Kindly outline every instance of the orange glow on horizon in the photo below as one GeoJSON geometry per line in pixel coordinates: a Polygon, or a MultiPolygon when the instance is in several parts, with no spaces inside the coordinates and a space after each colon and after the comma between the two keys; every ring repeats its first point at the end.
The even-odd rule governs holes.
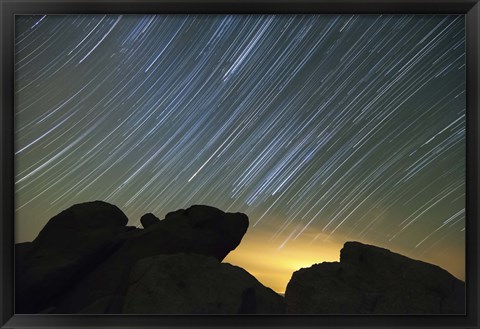
{"type": "MultiPolygon", "coordinates": [[[[325,235],[321,236],[312,243],[310,239],[291,239],[283,247],[279,248],[284,238],[272,239],[271,234],[257,230],[247,232],[239,246],[228,254],[224,262],[243,268],[252,275],[265,286],[270,288],[278,293],[284,293],[293,273],[302,268],[307,268],[322,262],[338,262],[340,257],[340,251],[347,240],[339,240],[325,235]]],[[[453,250],[436,257],[417,257],[410,255],[404,250],[395,250],[388,248],[393,252],[402,254],[410,258],[420,260],[440,266],[461,280],[465,280],[464,256],[460,256],[462,252],[453,250]]],[[[363,243],[381,246],[367,241],[359,241],[363,243]]],[[[308,234],[313,240],[314,234],[308,234]]]]}
{"type": "Polygon", "coordinates": [[[333,240],[322,243],[318,242],[313,244],[303,239],[291,240],[281,248],[278,248],[279,244],[278,240],[272,240],[269,235],[264,233],[254,234],[247,232],[239,246],[228,255],[223,261],[243,268],[255,277],[264,285],[279,293],[284,293],[287,285],[293,273],[299,269],[309,267],[317,263],[339,261],[340,250],[343,246],[343,242],[333,240]]]}

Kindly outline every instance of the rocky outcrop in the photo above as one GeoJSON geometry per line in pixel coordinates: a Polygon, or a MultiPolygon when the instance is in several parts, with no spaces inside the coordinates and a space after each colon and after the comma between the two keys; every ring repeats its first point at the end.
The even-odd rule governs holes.
{"type": "Polygon", "coordinates": [[[217,259],[195,254],[175,254],[145,258],[137,262],[130,274],[128,288],[122,313],[145,314],[271,314],[286,313],[283,298],[269,288],[265,287],[246,271],[241,268],[224,263],[219,263],[217,259]]]}
{"type": "Polygon", "coordinates": [[[199,254],[213,257],[220,261],[239,244],[248,227],[248,217],[240,213],[226,213],[213,207],[199,205],[169,213],[164,220],[158,220],[152,213],[142,216],[142,224],[146,229],[125,226],[129,220],[117,207],[104,202],[96,201],[73,206],[51,219],[32,243],[19,245],[16,249],[19,256],[17,260],[16,313],[52,312],[57,313],[120,313],[123,305],[131,269],[137,261],[143,258],[158,255],[165,255],[182,252],[199,254]]]}
{"type": "Polygon", "coordinates": [[[57,215],[50,220],[32,243],[19,244],[16,248],[16,313],[35,313],[51,305],[56,297],[72,287],[85,273],[97,266],[114,250],[123,242],[125,233],[129,230],[126,226],[128,219],[118,207],[100,201],[94,201],[73,206],[57,215]]]}
{"type": "Polygon", "coordinates": [[[32,242],[20,243],[15,246],[16,286],[16,313],[99,314],[278,314],[286,312],[292,314],[465,314],[465,284],[437,266],[408,258],[385,249],[356,242],[347,242],[341,251],[340,262],[317,264],[294,273],[286,289],[285,299],[263,285],[242,268],[221,262],[229,252],[238,246],[248,227],[248,217],[240,213],[226,213],[214,207],[198,205],[168,213],[162,221],[149,212],[139,219],[144,229],[127,226],[128,219],[118,207],[101,201],[95,201],[75,205],[52,218],[32,242]]]}
{"type": "Polygon", "coordinates": [[[97,313],[110,313],[115,314],[121,312],[128,286],[128,279],[131,269],[137,261],[143,258],[158,255],[165,255],[183,252],[212,256],[220,261],[239,244],[248,227],[248,217],[240,213],[226,213],[213,207],[196,205],[184,210],[182,209],[169,214],[161,221],[142,230],[136,230],[109,258],[77,284],[73,291],[61,301],[60,313],[73,313],[79,310],[91,312],[93,304],[97,313]],[[103,309],[98,305],[106,305],[103,309]]]}
{"type": "Polygon", "coordinates": [[[465,310],[465,283],[457,279],[446,271],[437,266],[408,258],[385,249],[356,242],[347,242],[341,251],[340,262],[316,264],[309,268],[305,268],[295,272],[287,286],[285,297],[287,305],[287,313],[302,314],[463,314],[465,310]]]}
{"type": "Polygon", "coordinates": [[[160,223],[160,219],[159,219],[154,215],[150,213],[146,213],[148,214],[143,215],[140,220],[141,223],[144,228],[147,228],[158,223],[160,223]]]}

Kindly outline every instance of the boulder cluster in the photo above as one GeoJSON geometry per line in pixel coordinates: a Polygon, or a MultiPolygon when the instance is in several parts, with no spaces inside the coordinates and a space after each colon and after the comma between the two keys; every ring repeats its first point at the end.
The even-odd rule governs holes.
{"type": "Polygon", "coordinates": [[[16,245],[16,313],[95,314],[122,314],[126,313],[183,314],[282,313],[285,309],[283,298],[270,289],[265,287],[243,269],[221,262],[229,252],[237,247],[248,227],[248,217],[240,213],[226,213],[213,207],[197,205],[167,214],[161,221],[152,214],[146,214],[140,219],[144,229],[127,226],[128,219],[120,209],[113,205],[99,201],[75,205],[57,215],[49,221],[34,241],[16,245]]]}
{"type": "Polygon", "coordinates": [[[341,252],[340,262],[316,264],[309,268],[295,272],[287,287],[285,298],[266,287],[244,269],[221,261],[238,246],[248,228],[248,217],[241,213],[226,213],[214,207],[198,205],[168,213],[162,221],[151,213],[143,215],[140,220],[143,228],[128,226],[128,219],[118,207],[102,201],[95,201],[75,205],[50,219],[34,241],[15,244],[15,314],[49,313],[60,314],[328,314],[380,313],[385,314],[463,314],[465,310],[465,284],[437,266],[410,259],[384,249],[355,242],[347,242],[341,252]]]}

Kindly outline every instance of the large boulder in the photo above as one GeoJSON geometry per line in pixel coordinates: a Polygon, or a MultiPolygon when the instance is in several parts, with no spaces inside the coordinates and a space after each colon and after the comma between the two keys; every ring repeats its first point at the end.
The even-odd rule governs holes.
{"type": "Polygon", "coordinates": [[[113,205],[99,201],[94,201],[75,205],[57,215],[50,220],[32,243],[16,244],[16,313],[36,313],[55,304],[55,300],[85,275],[92,270],[116,249],[123,241],[128,230],[125,226],[129,220],[120,209],[113,205]]]}
{"type": "Polygon", "coordinates": [[[236,248],[240,242],[248,227],[248,218],[245,214],[237,213],[226,213],[213,207],[200,205],[195,205],[185,210],[181,209],[168,214],[165,219],[158,222],[152,218],[144,221],[146,228],[133,231],[118,250],[92,272],[82,279],[62,301],[56,311],[60,313],[120,313],[122,308],[127,290],[131,268],[140,259],[157,255],[165,255],[177,253],[192,253],[211,256],[220,261],[232,250],[236,248]]]}
{"type": "Polygon", "coordinates": [[[340,262],[315,264],[311,267],[294,272],[286,290],[285,297],[287,305],[287,313],[302,314],[465,314],[465,283],[457,279],[440,267],[400,255],[385,249],[356,242],[347,242],[341,251],[340,262]]]}
{"type": "Polygon", "coordinates": [[[150,213],[146,213],[148,214],[143,215],[140,220],[141,223],[144,228],[147,228],[158,223],[160,223],[160,219],[159,219],[154,215],[150,213]]]}
{"type": "Polygon", "coordinates": [[[272,290],[264,286],[244,269],[225,263],[219,263],[216,258],[193,254],[172,254],[145,258],[137,262],[130,273],[129,284],[122,313],[145,314],[276,314],[285,313],[285,307],[283,298],[272,290]]]}

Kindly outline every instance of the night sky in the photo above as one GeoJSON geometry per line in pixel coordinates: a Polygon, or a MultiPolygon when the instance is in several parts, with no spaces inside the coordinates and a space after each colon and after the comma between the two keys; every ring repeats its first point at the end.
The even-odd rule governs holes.
{"type": "Polygon", "coordinates": [[[337,261],[342,244],[351,240],[372,244],[441,266],[464,280],[465,252],[465,39],[464,16],[296,15],[177,15],[143,16],[92,15],[88,16],[16,16],[15,90],[16,242],[31,241],[50,218],[73,204],[100,199],[118,206],[130,218],[130,225],[139,225],[140,216],[150,211],[162,219],[166,213],[195,204],[207,204],[226,211],[247,213],[251,225],[240,246],[224,260],[246,269],[266,285],[281,293],[294,270],[324,261],[337,261]]]}

